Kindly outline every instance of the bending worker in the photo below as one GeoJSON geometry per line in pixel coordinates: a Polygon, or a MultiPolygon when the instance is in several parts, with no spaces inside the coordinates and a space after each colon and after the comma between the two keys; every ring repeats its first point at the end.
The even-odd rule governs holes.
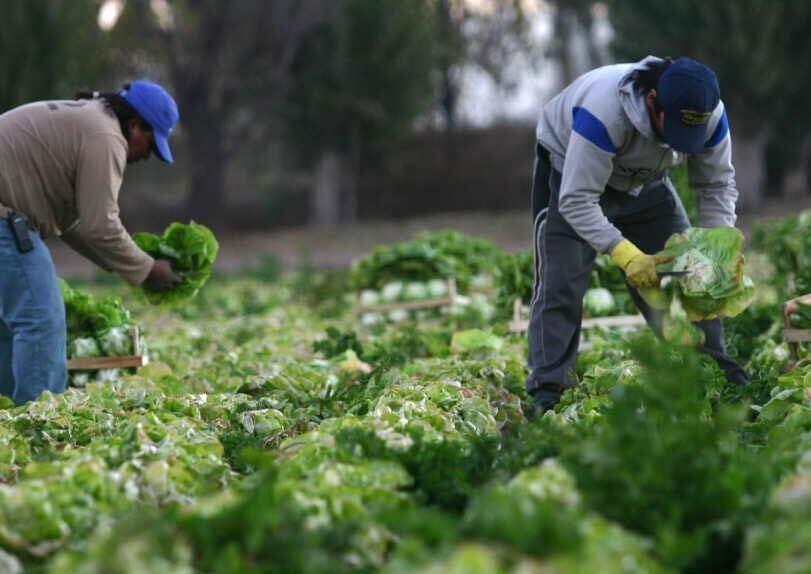
{"type": "Polygon", "coordinates": [[[44,391],[63,392],[67,378],[65,311],[50,253],[42,238],[58,235],[72,248],[107,271],[115,271],[133,285],[144,283],[152,290],[167,290],[181,282],[167,261],[156,261],[137,247],[120,221],[117,199],[126,165],[149,157],[152,151],[167,164],[173,161],[167,138],[179,118],[175,101],[160,85],[140,80],[126,86],[119,93],[79,94],[77,101],[44,101],[27,104],[0,115],[0,392],[19,404],[35,399],[44,391]]]}
{"type": "MultiPolygon", "coordinates": [[[[597,252],[606,253],[623,269],[633,300],[653,329],[660,331],[661,316],[648,308],[635,288],[658,285],[655,256],[672,234],[689,228],[689,220],[667,173],[668,168],[687,162],[690,186],[698,191],[698,208],[702,227],[735,226],[737,192],[731,160],[731,142],[727,117],[715,73],[705,65],[686,57],[673,61],[650,56],[637,63],[605,66],[584,74],[545,105],[537,129],[537,151],[532,195],[535,253],[535,281],[529,330],[529,368],[527,387],[539,409],[548,410],[558,403],[562,391],[576,383],[575,360],[579,343],[583,301],[597,252]]],[[[697,322],[707,338],[700,348],[714,358],[732,383],[748,384],[744,371],[726,354],[721,320],[697,322]]]]}

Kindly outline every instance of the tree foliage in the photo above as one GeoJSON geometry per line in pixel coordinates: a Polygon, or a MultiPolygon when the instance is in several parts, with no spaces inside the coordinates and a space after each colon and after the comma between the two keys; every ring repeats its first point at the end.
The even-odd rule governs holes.
{"type": "Polygon", "coordinates": [[[423,112],[432,99],[432,73],[435,55],[434,15],[427,0],[404,2],[397,0],[342,0],[333,18],[326,20],[306,38],[292,69],[292,89],[286,103],[285,123],[289,137],[314,153],[327,149],[355,148],[363,144],[378,144],[399,136],[411,126],[416,116],[423,112]]]}
{"type": "Polygon", "coordinates": [[[799,152],[801,141],[811,125],[811,111],[804,102],[811,87],[811,76],[802,70],[803,63],[811,57],[811,44],[806,39],[811,22],[811,4],[802,0],[788,0],[777,2],[766,0],[741,0],[734,2],[703,2],[699,0],[672,2],[665,0],[613,0],[610,4],[610,18],[615,31],[614,52],[621,59],[638,59],[650,53],[663,56],[690,56],[711,66],[718,74],[723,98],[730,111],[736,131],[747,133],[765,133],[770,139],[770,156],[783,162],[799,152]]]}
{"type": "Polygon", "coordinates": [[[0,32],[0,112],[30,101],[72,96],[77,89],[83,87],[103,69],[105,62],[103,49],[106,39],[96,24],[96,17],[99,7],[96,0],[0,0],[0,12],[2,19],[0,32]]]}

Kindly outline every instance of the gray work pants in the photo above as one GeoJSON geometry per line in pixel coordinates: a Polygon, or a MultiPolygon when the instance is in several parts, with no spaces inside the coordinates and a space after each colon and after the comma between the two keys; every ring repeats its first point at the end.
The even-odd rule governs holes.
{"type": "MultiPolygon", "coordinates": [[[[538,145],[534,173],[532,200],[535,259],[535,281],[528,334],[529,346],[527,389],[530,393],[542,385],[550,389],[570,387],[576,383],[575,361],[580,338],[583,298],[588,288],[596,253],[571,227],[558,211],[558,197],[562,175],[550,165],[547,151],[538,145]]],[[[600,205],[607,218],[632,242],[646,253],[652,254],[662,250],[671,234],[685,230],[690,224],[682,204],[667,176],[663,174],[662,178],[648,184],[638,197],[607,188],[600,198],[600,205]]],[[[722,323],[718,319],[695,323],[706,334],[705,344],[698,348],[714,358],[725,373],[727,379],[736,384],[748,384],[745,372],[726,354],[722,323]]],[[[653,330],[661,336],[661,312],[651,309],[634,288],[627,286],[633,300],[653,330]]]]}

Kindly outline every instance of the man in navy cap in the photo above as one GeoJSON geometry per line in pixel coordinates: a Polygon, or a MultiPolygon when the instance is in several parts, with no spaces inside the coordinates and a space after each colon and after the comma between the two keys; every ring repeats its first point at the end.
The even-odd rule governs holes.
{"type": "MultiPolygon", "coordinates": [[[[537,149],[532,197],[535,249],[535,281],[529,330],[528,389],[540,410],[550,409],[559,401],[562,391],[576,383],[575,360],[579,342],[583,300],[597,253],[606,253],[623,269],[633,299],[653,329],[660,330],[660,317],[643,302],[636,288],[658,285],[656,265],[664,261],[653,254],[662,250],[668,237],[689,227],[689,220],[668,175],[668,168],[687,162],[690,186],[698,191],[698,208],[702,227],[735,226],[737,192],[731,160],[731,141],[727,116],[714,71],[689,57],[672,60],[650,56],[637,63],[606,66],[584,74],[545,105],[537,129],[537,149]]],[[[746,374],[726,353],[720,320],[698,322],[706,337],[701,349],[715,359],[731,382],[747,384],[746,374]]]]}
{"type": "Polygon", "coordinates": [[[173,161],[167,138],[180,117],[174,100],[160,85],[146,81],[135,81],[116,93],[80,93],[76,100],[43,101],[27,104],[0,115],[0,392],[19,404],[36,398],[42,391],[61,392],[66,384],[66,336],[65,311],[51,258],[42,238],[57,235],[77,251],[106,270],[115,272],[133,285],[145,284],[152,290],[169,290],[181,282],[167,261],[156,261],[136,246],[119,218],[118,196],[126,165],[149,157],[153,151],[166,164],[173,161]]]}

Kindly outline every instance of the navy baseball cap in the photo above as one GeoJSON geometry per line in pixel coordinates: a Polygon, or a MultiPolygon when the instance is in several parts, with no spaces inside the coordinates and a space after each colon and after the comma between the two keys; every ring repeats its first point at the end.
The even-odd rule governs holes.
{"type": "Polygon", "coordinates": [[[176,103],[172,97],[164,88],[157,84],[149,81],[140,80],[131,83],[128,89],[121,90],[120,94],[152,128],[156,151],[156,155],[163,161],[167,163],[173,163],[173,158],[168,141],[169,135],[179,119],[179,113],[176,103]]]}
{"type": "Polygon", "coordinates": [[[689,153],[698,153],[703,151],[705,143],[708,138],[707,124],[720,99],[720,90],[716,75],[710,68],[701,63],[689,58],[677,58],[662,74],[657,85],[657,101],[664,114],[664,141],[678,152],[689,153]]]}

